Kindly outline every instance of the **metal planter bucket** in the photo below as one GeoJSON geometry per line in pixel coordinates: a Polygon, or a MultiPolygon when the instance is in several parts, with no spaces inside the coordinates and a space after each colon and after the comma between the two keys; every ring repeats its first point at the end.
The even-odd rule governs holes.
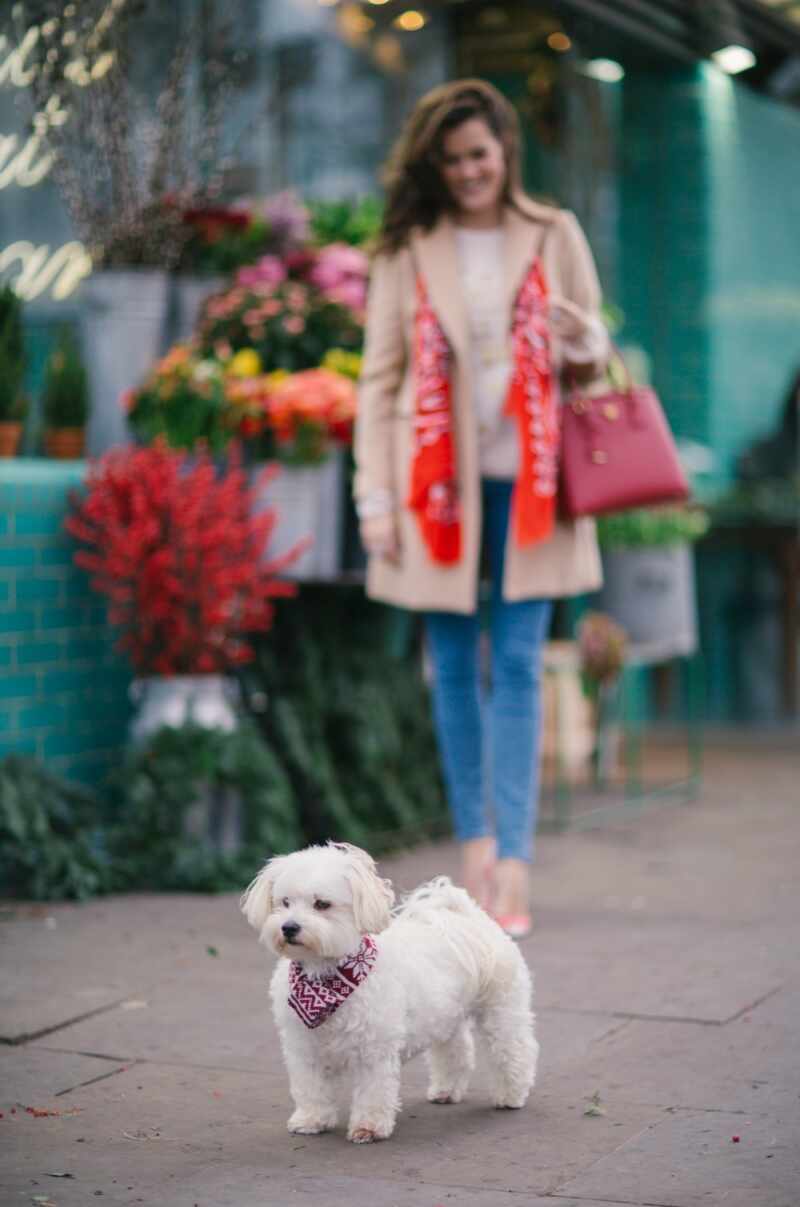
{"type": "Polygon", "coordinates": [[[693,551],[689,543],[682,543],[671,546],[603,551],[604,584],[597,597],[597,606],[621,625],[632,643],[651,646],[664,656],[690,655],[697,649],[697,624],[693,551]]]}
{"type": "Polygon", "coordinates": [[[258,513],[267,507],[274,508],[277,514],[276,523],[265,557],[271,559],[286,552],[299,541],[311,536],[313,544],[283,572],[288,577],[299,580],[331,580],[339,575],[342,565],[344,466],[344,453],[337,448],[320,465],[298,468],[282,466],[272,479],[259,490],[254,510],[258,513]]]}
{"type": "Polygon", "coordinates": [[[124,392],[140,383],[164,348],[168,293],[168,278],[165,270],[98,271],[86,280],[81,289],[82,312],[81,317],[84,352],[89,379],[91,407],[87,431],[87,451],[90,456],[98,456],[113,446],[130,441],[130,435],[121,399],[124,392]]]}

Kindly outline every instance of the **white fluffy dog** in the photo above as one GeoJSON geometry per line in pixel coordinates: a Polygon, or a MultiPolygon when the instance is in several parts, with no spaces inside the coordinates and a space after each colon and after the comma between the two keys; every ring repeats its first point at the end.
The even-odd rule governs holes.
{"type": "Polygon", "coordinates": [[[271,997],[295,1106],[287,1127],[295,1134],[319,1134],[335,1127],[337,1120],[337,1088],[344,1075],[353,1080],[347,1139],[359,1144],[390,1137],[400,1105],[400,1063],[424,1050],[431,1075],[427,1098],[434,1103],[457,1103],[463,1098],[474,1063],[473,1023],[489,1048],[493,1104],[500,1108],[522,1108],[534,1083],[539,1047],[534,1036],[531,977],[517,946],[467,894],[442,876],[415,890],[391,917],[394,894],[389,882],[378,877],[374,861],[367,853],[349,844],[331,843],[271,859],[241,898],[243,911],[263,942],[281,957],[271,980],[271,997]]]}

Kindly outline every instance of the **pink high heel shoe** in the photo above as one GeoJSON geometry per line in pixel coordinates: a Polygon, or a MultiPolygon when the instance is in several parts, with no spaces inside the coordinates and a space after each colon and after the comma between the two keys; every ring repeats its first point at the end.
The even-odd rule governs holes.
{"type": "Polygon", "coordinates": [[[513,939],[520,940],[529,936],[533,928],[532,918],[530,914],[513,914],[509,915],[494,915],[494,919],[507,935],[513,939]]]}

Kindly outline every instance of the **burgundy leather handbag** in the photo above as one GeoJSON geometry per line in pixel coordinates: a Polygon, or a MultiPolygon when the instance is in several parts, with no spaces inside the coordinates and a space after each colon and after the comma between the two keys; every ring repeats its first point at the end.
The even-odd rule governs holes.
{"type": "Polygon", "coordinates": [[[560,485],[561,512],[570,518],[592,516],[644,506],[686,500],[689,495],[689,487],[678,457],[676,446],[657,395],[651,387],[635,386],[621,356],[617,354],[626,374],[624,386],[593,395],[577,390],[571,392],[562,410],[560,485]]]}

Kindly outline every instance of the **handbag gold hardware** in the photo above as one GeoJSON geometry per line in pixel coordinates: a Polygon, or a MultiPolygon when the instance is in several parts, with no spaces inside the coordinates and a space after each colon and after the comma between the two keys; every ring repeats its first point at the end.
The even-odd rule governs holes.
{"type": "Polygon", "coordinates": [[[611,422],[616,421],[619,417],[620,411],[618,405],[612,402],[604,405],[602,409],[605,416],[611,422]]]}
{"type": "Polygon", "coordinates": [[[607,463],[608,459],[607,453],[601,450],[593,450],[592,455],[592,461],[597,464],[603,464],[607,463]]]}

